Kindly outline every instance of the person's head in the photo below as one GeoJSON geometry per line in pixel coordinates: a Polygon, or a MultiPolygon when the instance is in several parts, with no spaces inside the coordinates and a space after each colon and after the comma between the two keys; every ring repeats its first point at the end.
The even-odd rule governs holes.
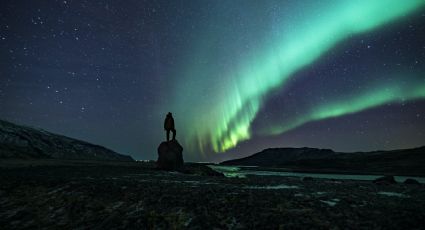
{"type": "Polygon", "coordinates": [[[170,112],[168,112],[167,117],[171,117],[172,115],[172,113],[170,112]]]}

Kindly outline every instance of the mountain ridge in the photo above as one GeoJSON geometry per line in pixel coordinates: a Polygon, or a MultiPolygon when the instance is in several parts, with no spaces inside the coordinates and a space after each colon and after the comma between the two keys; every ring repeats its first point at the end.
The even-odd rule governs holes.
{"type": "Polygon", "coordinates": [[[133,157],[117,153],[105,147],[80,140],[62,135],[53,133],[42,129],[16,124],[8,121],[0,120],[0,158],[42,159],[66,159],[97,160],[128,161],[134,161],[133,157]]]}

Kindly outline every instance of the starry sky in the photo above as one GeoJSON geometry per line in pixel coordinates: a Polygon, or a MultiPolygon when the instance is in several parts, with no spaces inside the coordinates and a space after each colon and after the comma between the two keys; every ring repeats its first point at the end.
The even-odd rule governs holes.
{"type": "Polygon", "coordinates": [[[165,138],[163,123],[166,113],[172,112],[176,123],[177,139],[184,147],[185,161],[220,161],[248,155],[270,147],[307,147],[331,148],[337,151],[364,151],[415,147],[425,145],[425,0],[392,0],[380,1],[360,0],[288,1],[225,0],[209,1],[205,0],[145,1],[136,0],[110,1],[35,1],[1,0],[0,8],[0,119],[34,127],[102,145],[120,153],[131,155],[134,159],[156,159],[158,146],[165,138]]]}

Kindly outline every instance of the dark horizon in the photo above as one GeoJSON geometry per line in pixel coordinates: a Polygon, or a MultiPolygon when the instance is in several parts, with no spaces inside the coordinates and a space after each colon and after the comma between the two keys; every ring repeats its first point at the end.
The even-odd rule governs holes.
{"type": "MultiPolygon", "coordinates": [[[[336,153],[343,154],[367,153],[382,152],[388,152],[404,150],[408,150],[424,148],[425,145],[420,145],[418,146],[409,147],[394,149],[378,149],[362,151],[340,151],[330,148],[323,148],[311,146],[282,146],[268,147],[263,149],[256,152],[245,152],[238,157],[233,157],[232,159],[230,155],[227,156],[231,158],[226,158],[222,160],[212,161],[193,161],[199,163],[220,163],[224,161],[240,159],[241,158],[248,157],[257,153],[272,149],[279,149],[283,150],[288,149],[301,149],[305,148],[310,149],[326,150],[330,150],[336,153]]],[[[95,143],[91,143],[81,139],[71,137],[56,133],[51,132],[40,127],[35,127],[26,125],[18,124],[5,120],[1,120],[15,125],[26,127],[37,130],[42,130],[50,133],[56,135],[62,136],[80,141],[86,142],[93,145],[107,148],[119,154],[133,157],[131,155],[119,152],[101,145],[95,143]]],[[[155,158],[149,159],[133,159],[139,161],[156,161],[157,155],[155,158]]]]}

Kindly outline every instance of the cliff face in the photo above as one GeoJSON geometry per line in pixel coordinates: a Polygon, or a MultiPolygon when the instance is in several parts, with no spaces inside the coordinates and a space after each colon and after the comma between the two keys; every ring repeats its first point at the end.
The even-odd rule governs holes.
{"type": "Polygon", "coordinates": [[[134,161],[131,157],[117,153],[104,147],[67,137],[51,133],[46,131],[18,125],[8,122],[0,120],[0,158],[43,158],[66,159],[102,160],[129,161],[134,161]]]}

